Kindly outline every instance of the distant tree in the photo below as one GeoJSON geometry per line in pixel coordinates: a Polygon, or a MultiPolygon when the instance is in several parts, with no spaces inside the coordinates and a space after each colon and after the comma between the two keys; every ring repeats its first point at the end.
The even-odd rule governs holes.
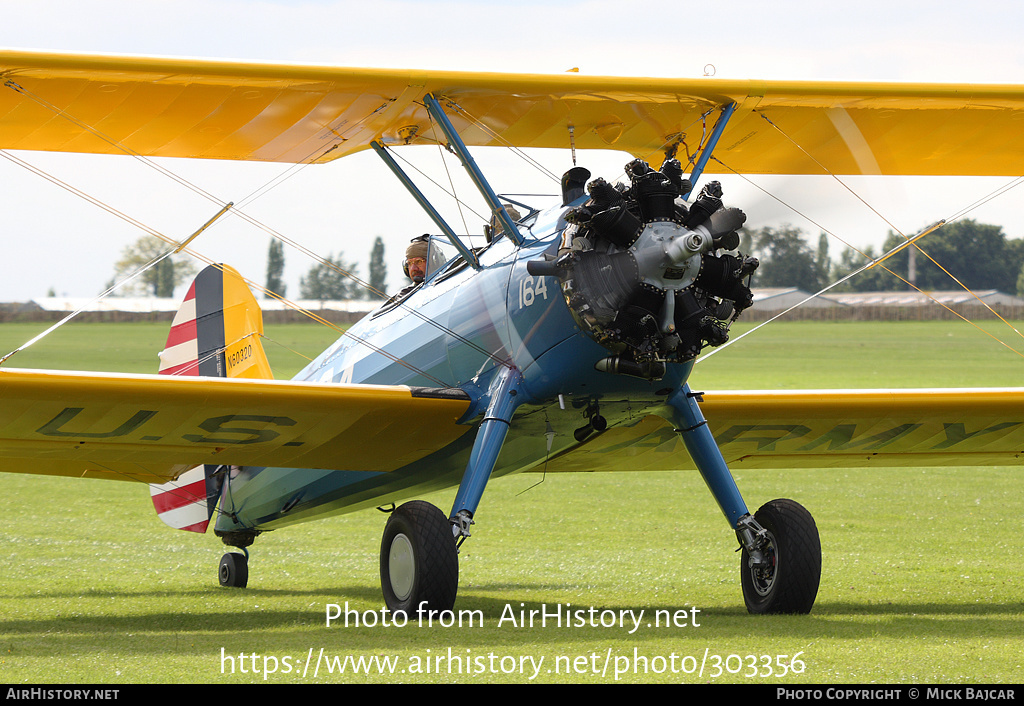
{"type": "Polygon", "coordinates": [[[753,250],[753,238],[750,231],[746,229],[739,229],[740,243],[737,249],[738,252],[744,254],[751,254],[753,250]]]}
{"type": "MultiPolygon", "coordinates": [[[[120,289],[117,293],[127,296],[140,296],[173,297],[175,287],[191,279],[197,273],[197,268],[186,255],[167,258],[145,271],[142,275],[120,289]]],[[[143,236],[131,245],[125,247],[122,251],[121,257],[115,264],[114,280],[120,280],[152,262],[168,250],[170,245],[152,236],[143,236]]]]}
{"type": "Polygon", "coordinates": [[[831,279],[832,262],[829,255],[829,239],[827,233],[820,232],[818,246],[815,262],[819,277],[819,281],[825,284],[829,283],[831,279]]]}
{"type": "MultiPolygon", "coordinates": [[[[286,286],[283,280],[284,260],[283,244],[280,240],[272,239],[269,246],[268,255],[265,287],[266,289],[283,297],[286,293],[286,286]]],[[[264,296],[269,299],[269,294],[264,296]]]]}
{"type": "MultiPolygon", "coordinates": [[[[860,272],[850,279],[830,290],[836,292],[871,291],[884,291],[892,289],[890,281],[896,278],[880,266],[876,266],[860,272]]],[[[833,264],[832,270],[831,281],[835,282],[846,277],[878,256],[873,246],[867,246],[862,252],[858,252],[848,247],[841,254],[838,262],[833,264]]]]}
{"type": "MultiPolygon", "coordinates": [[[[921,249],[915,256],[916,286],[924,290],[947,290],[961,288],[950,275],[972,290],[993,289],[1008,293],[1019,291],[1018,279],[1024,262],[1024,244],[1019,240],[1009,240],[1000,226],[983,224],[968,219],[947,224],[916,242],[921,249]]],[[[869,278],[864,272],[850,281],[854,291],[901,291],[909,289],[909,248],[905,248],[884,261],[884,265],[873,268],[877,273],[869,278]]],[[[887,252],[904,242],[904,236],[890,230],[881,251],[887,252]]],[[[851,258],[851,264],[863,263],[865,258],[851,258]]],[[[835,275],[839,276],[843,267],[839,266],[835,275]]]]}
{"type": "Polygon", "coordinates": [[[175,286],[174,277],[175,264],[171,258],[165,258],[156,265],[157,280],[154,292],[157,297],[169,298],[173,296],[175,286]]]}
{"type": "Polygon", "coordinates": [[[373,299],[380,296],[377,292],[384,294],[386,291],[387,269],[385,261],[384,248],[384,244],[381,237],[377,235],[371,250],[368,271],[369,284],[371,289],[367,290],[367,298],[373,299]]]}
{"type": "Polygon", "coordinates": [[[805,240],[801,231],[790,226],[785,226],[779,229],[765,227],[751,232],[754,253],[760,260],[760,266],[753,276],[755,285],[761,287],[794,287],[811,292],[818,292],[825,284],[818,265],[816,254],[805,240]]]}
{"type": "Polygon", "coordinates": [[[329,255],[326,259],[326,263],[319,263],[311,267],[307,274],[300,279],[300,297],[304,299],[313,299],[322,301],[331,300],[343,300],[359,298],[361,291],[359,284],[352,277],[356,271],[356,265],[343,261],[343,253],[339,253],[336,257],[329,255]]]}

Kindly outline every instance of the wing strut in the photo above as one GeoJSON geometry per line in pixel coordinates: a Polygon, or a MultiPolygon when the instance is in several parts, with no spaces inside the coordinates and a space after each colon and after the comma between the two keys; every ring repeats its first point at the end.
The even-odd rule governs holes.
{"type": "Polygon", "coordinates": [[[379,140],[371,141],[371,146],[424,210],[427,214],[442,231],[451,243],[466,260],[476,269],[480,268],[478,259],[473,251],[467,247],[401,167],[389,153],[385,147],[379,140]]]}
{"type": "Polygon", "coordinates": [[[430,114],[438,124],[448,141],[450,146],[462,160],[464,167],[490,208],[492,213],[500,219],[504,227],[504,233],[518,245],[523,245],[524,239],[514,221],[499,201],[496,195],[468,150],[465,144],[455,130],[440,104],[431,93],[424,96],[424,102],[430,114]]]}
{"type": "Polygon", "coordinates": [[[519,390],[522,379],[521,372],[513,367],[498,368],[489,390],[490,397],[485,415],[480,427],[450,515],[455,537],[463,539],[470,536],[469,527],[473,523],[472,518],[478,506],[507,434],[513,414],[523,400],[519,390]]]}
{"type": "MultiPolygon", "coordinates": [[[[731,103],[724,107],[713,129],[708,142],[701,151],[696,164],[689,178],[690,182],[695,189],[697,181],[702,174],[730,118],[733,114],[736,107],[736,103],[731,103]]],[[[686,201],[689,197],[688,193],[683,196],[686,201]]]]}

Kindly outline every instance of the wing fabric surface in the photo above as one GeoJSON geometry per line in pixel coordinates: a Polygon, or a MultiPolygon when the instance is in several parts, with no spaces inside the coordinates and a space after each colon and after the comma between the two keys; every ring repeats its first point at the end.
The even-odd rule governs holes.
{"type": "MultiPolygon", "coordinates": [[[[885,390],[820,390],[777,392],[703,392],[702,410],[730,468],[792,468],[1019,465],[1024,457],[1024,388],[1007,389],[885,390]]],[[[694,468],[682,443],[670,425],[659,417],[648,417],[633,427],[615,427],[548,463],[545,471],[662,470],[694,468]]]]}
{"type": "Polygon", "coordinates": [[[951,175],[1019,175],[1024,148],[1024,85],[910,84],[597,77],[575,74],[539,75],[341,68],[213,61],[0,52],[0,149],[19,149],[288,162],[327,161],[366,149],[375,139],[391,145],[432,144],[439,139],[421,101],[428,92],[448,100],[454,125],[468,145],[569,148],[571,131],[576,148],[618,149],[657,163],[665,147],[687,133],[680,155],[695,149],[716,111],[733,102],[737,106],[715,154],[727,167],[711,162],[706,171],[820,175],[824,168],[835,174],[951,175]]]}
{"type": "Polygon", "coordinates": [[[394,386],[319,384],[286,381],[81,373],[8,369],[0,372],[0,471],[114,479],[159,483],[174,479],[190,468],[201,464],[269,466],[391,472],[449,444],[472,428],[456,423],[469,407],[469,398],[459,390],[432,390],[394,386]]]}

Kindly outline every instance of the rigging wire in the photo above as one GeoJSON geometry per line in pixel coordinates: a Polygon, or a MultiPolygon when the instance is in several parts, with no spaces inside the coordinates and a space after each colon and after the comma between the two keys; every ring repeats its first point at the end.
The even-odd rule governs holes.
{"type": "MultiPolygon", "coordinates": [[[[1024,358],[1024,354],[960,314],[931,295],[880,263],[899,250],[909,245],[920,252],[1016,334],[1024,338],[1023,334],[951,273],[914,242],[923,235],[956,218],[960,218],[974,209],[1024,182],[1024,176],[1017,178],[948,218],[940,221],[937,226],[928,229],[910,239],[844,182],[831,172],[763,113],[758,113],[774,128],[837,182],[905,239],[904,243],[879,258],[871,261],[841,280],[846,281],[853,275],[878,265],[910,287],[1012,351],[1024,358]]],[[[867,259],[868,255],[818,223],[795,207],[766,190],[716,157],[712,157],[713,160],[754,187],[807,220],[835,239],[867,259]]],[[[836,282],[821,290],[759,325],[736,339],[741,338],[788,313],[840,283],[836,282]]],[[[704,360],[716,351],[712,351],[698,360],[704,360]]],[[[718,349],[730,345],[731,341],[718,349]]]]}
{"type": "MultiPolygon", "coordinates": [[[[468,233],[469,230],[462,207],[462,201],[456,195],[456,189],[444,155],[444,149],[439,141],[437,144],[439,158],[445,170],[451,190],[451,194],[455,199],[464,228],[464,232],[468,233]]],[[[436,134],[437,129],[433,121],[433,116],[428,112],[428,116],[430,119],[432,132],[436,134]]]]}
{"type": "Polygon", "coordinates": [[[455,101],[445,98],[445,103],[461,114],[472,124],[486,133],[494,140],[500,143],[527,163],[535,168],[539,172],[556,183],[560,183],[560,177],[551,171],[541,163],[529,155],[521,148],[514,145],[499,133],[491,128],[484,122],[470,113],[455,101]]]}
{"type": "MultiPolygon", "coordinates": [[[[387,299],[388,295],[337,264],[299,244],[241,210],[240,205],[252,202],[339,146],[340,142],[322,151],[311,152],[303,162],[291,166],[282,174],[252,192],[233,207],[232,213],[324,266],[335,271],[380,298],[387,299]]],[[[181,176],[139,153],[8,79],[4,85],[30,98],[78,127],[95,135],[107,143],[183,186],[222,207],[222,213],[234,204],[223,201],[181,176]]],[[[5,152],[4,156],[48,180],[127,221],[159,239],[177,245],[176,241],[170,238],[37,168],[5,152]]],[[[471,347],[500,366],[507,366],[508,362],[400,301],[398,306],[471,347]]],[[[290,308],[320,323],[327,322],[297,304],[255,285],[290,308]]],[[[347,132],[359,126],[377,112],[379,108],[347,127],[347,132]]],[[[377,352],[382,352],[364,340],[353,336],[356,340],[377,352]]],[[[194,251],[186,250],[191,255],[209,264],[213,263],[198,256],[194,251]]],[[[341,335],[353,335],[332,325],[341,335]]],[[[426,375],[444,388],[448,385],[426,375]]],[[[343,141],[345,136],[335,133],[343,141]]],[[[424,372],[412,367],[415,372],[424,372]]],[[[106,291],[100,298],[110,293],[106,291]]]]}
{"type": "MultiPolygon", "coordinates": [[[[173,246],[171,250],[131,275],[128,279],[133,279],[179,248],[179,243],[172,238],[116,209],[36,167],[0,149],[0,155],[8,159],[72,193],[137,227],[149,234],[173,246]]],[[[335,330],[342,336],[352,335],[315,313],[247,278],[241,278],[251,288],[256,289],[314,320],[335,330]]],[[[356,341],[395,362],[437,383],[439,387],[448,387],[447,383],[391,354],[361,338],[353,337],[356,341]]],[[[190,248],[182,248],[183,252],[208,265],[212,265],[222,269],[222,265],[190,248]]],[[[95,301],[101,299],[129,280],[125,280],[101,294],[95,301]]],[[[81,309],[60,322],[60,326],[82,311],[81,309]]],[[[5,360],[18,351],[14,351],[3,358],[5,360]]],[[[33,339],[32,343],[39,341],[40,336],[33,339]]],[[[57,328],[56,326],[48,330],[44,335],[57,328]]]]}
{"type": "Polygon", "coordinates": [[[714,349],[700,358],[697,362],[703,361],[757,330],[795,310],[807,302],[823,294],[833,288],[851,279],[862,272],[874,267],[901,250],[912,245],[914,241],[941,227],[944,221],[940,221],[925,229],[904,243],[897,246],[881,256],[865,264],[836,281],[803,299],[799,302],[761,323],[737,337],[714,349]]]}
{"type": "Polygon", "coordinates": [[[65,324],[114,291],[134,280],[172,254],[174,250],[169,250],[153,259],[140,268],[106,289],[99,295],[77,309],[70,313],[42,332],[13,350],[0,357],[0,367],[4,364],[9,358],[31,346],[65,324]]]}
{"type": "MultiPolygon", "coordinates": [[[[817,165],[821,169],[888,225],[903,238],[907,240],[907,236],[836,175],[800,145],[765,114],[758,111],[758,114],[786,139],[817,165]]],[[[1020,331],[1006,320],[988,304],[919,246],[915,244],[915,249],[923,255],[1014,332],[1019,336],[1024,338],[1020,331]]],[[[960,210],[956,213],[955,218],[959,218],[975,208],[1018,185],[1024,180],[1023,176],[1017,178],[1009,185],[996,190],[997,194],[978,200],[972,205],[960,210]]],[[[912,283],[896,275],[900,279],[919,292],[924,294],[937,303],[939,302],[912,283]]],[[[944,222],[952,221],[954,217],[944,219],[944,222]]],[[[882,268],[894,275],[888,268],[882,268]]],[[[952,311],[949,307],[942,306],[952,311]]]]}
{"type": "Polygon", "coordinates": [[[971,211],[1008,192],[1024,183],[1024,175],[1015,178],[972,203],[964,207],[947,218],[950,221],[957,220],[961,218],[971,211]]]}
{"type": "Polygon", "coordinates": [[[894,231],[906,238],[902,231],[893,224],[884,216],[841,179],[818,160],[784,131],[764,113],[756,110],[755,112],[801,152],[810,159],[826,174],[839,184],[865,206],[888,225],[894,231]]]}
{"type": "MultiPolygon", "coordinates": [[[[881,256],[865,263],[859,268],[840,279],[748,331],[713,350],[696,361],[701,362],[722,349],[785,315],[836,286],[850,279],[855,275],[875,266],[880,267],[935,303],[1015,353],[1024,357],[1024,353],[1014,348],[980,326],[959,313],[881,263],[897,252],[907,247],[915,247],[919,252],[923,252],[915,241],[948,222],[944,219],[915,235],[881,256]]],[[[794,207],[727,165],[719,159],[713,159],[734,174],[818,227],[824,232],[842,243],[859,254],[867,260],[869,256],[794,207]]],[[[986,302],[981,303],[1020,336],[1020,332],[995,311],[986,302]]],[[[964,287],[973,296],[978,297],[972,291],[964,287]]]]}
{"type": "Polygon", "coordinates": [[[457,195],[447,189],[404,157],[390,146],[385,145],[385,147],[394,158],[402,162],[409,168],[415,171],[421,176],[431,183],[447,196],[457,201],[460,206],[465,208],[482,221],[486,222],[488,218],[481,214],[465,202],[460,199],[457,195]]]}
{"type": "MultiPolygon", "coordinates": [[[[324,151],[316,150],[311,152],[300,162],[289,166],[285,171],[244,197],[234,209],[233,213],[249,223],[290,245],[319,263],[332,269],[355,282],[374,294],[386,299],[386,294],[377,290],[351,273],[339,267],[332,262],[300,246],[241,210],[241,205],[247,204],[264,195],[338,147],[340,143],[336,143],[324,151]]],[[[11,80],[7,80],[4,85],[28,97],[80,128],[96,136],[116,149],[132,157],[170,179],[221,207],[226,207],[227,203],[185,178],[179,175],[150,158],[139,153],[39,96],[25,89],[11,80]]],[[[358,127],[377,110],[349,126],[348,131],[358,127]]],[[[339,139],[344,140],[344,135],[338,135],[339,139]]]]}

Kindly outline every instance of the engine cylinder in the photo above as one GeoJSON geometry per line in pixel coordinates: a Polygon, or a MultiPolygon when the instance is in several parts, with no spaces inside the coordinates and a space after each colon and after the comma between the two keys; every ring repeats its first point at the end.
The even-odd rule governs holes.
{"type": "Polygon", "coordinates": [[[612,185],[599,177],[586,185],[590,200],[565,215],[569,223],[555,264],[536,265],[530,272],[558,272],[566,302],[580,327],[614,354],[598,365],[600,370],[654,379],[664,374],[664,363],[692,360],[705,345],[719,345],[728,339],[728,324],[753,301],[749,286],[742,281],[756,269],[757,259],[720,252],[721,245],[736,243],[735,232],[746,218],[739,209],[723,209],[720,184],[710,182],[690,207],[679,196],[691,186],[681,175],[679,163],[669,159],[659,172],[640,159],[625,165],[631,186],[612,185]]]}

